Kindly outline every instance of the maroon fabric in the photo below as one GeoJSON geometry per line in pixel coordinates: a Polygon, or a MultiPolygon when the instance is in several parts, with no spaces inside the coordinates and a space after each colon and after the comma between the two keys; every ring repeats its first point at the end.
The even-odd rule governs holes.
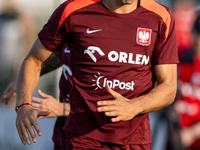
{"type": "Polygon", "coordinates": [[[118,14],[109,10],[100,2],[89,4],[96,0],[68,0],[59,7],[53,14],[38,36],[44,46],[51,51],[58,51],[67,41],[71,50],[70,57],[70,62],[73,75],[73,87],[70,93],[70,100],[71,112],[66,121],[64,130],[88,137],[103,142],[107,142],[126,145],[129,144],[144,144],[151,143],[151,134],[148,114],[139,115],[132,119],[132,120],[114,123],[110,122],[110,117],[106,117],[103,113],[98,113],[96,102],[100,100],[108,100],[114,98],[106,92],[105,88],[106,84],[125,97],[130,99],[139,96],[148,92],[152,89],[154,85],[155,77],[153,65],[178,63],[178,55],[176,37],[174,27],[174,19],[169,8],[159,5],[159,10],[164,10],[170,21],[168,27],[160,15],[141,6],[134,11],[128,14],[118,14]],[[84,7],[80,6],[85,3],[84,7]],[[165,33],[169,30],[169,34],[165,33]]]}
{"type": "Polygon", "coordinates": [[[67,117],[58,117],[55,124],[54,129],[53,135],[52,139],[55,145],[58,145],[55,147],[59,147],[61,140],[63,128],[65,124],[65,121],[67,117]]]}
{"type": "Polygon", "coordinates": [[[77,134],[68,132],[67,131],[63,131],[63,134],[61,144],[61,150],[90,150],[88,149],[97,150],[151,150],[151,143],[147,144],[140,144],[136,145],[132,144],[128,145],[122,145],[110,143],[104,142],[100,142],[89,138],[85,136],[81,136],[77,134]]]}
{"type": "MultiPolygon", "coordinates": [[[[67,44],[66,43],[61,52],[61,57],[63,66],[62,67],[62,71],[60,80],[59,85],[60,93],[59,98],[60,102],[67,103],[69,102],[69,93],[72,87],[71,75],[70,62],[69,64],[70,58],[70,51],[67,44]]],[[[52,138],[54,143],[57,145],[56,148],[59,147],[61,138],[62,136],[62,131],[65,124],[65,121],[67,117],[58,117],[55,124],[54,129],[53,136],[52,138]]]]}
{"type": "Polygon", "coordinates": [[[60,145],[61,144],[55,144],[54,142],[54,150],[62,150],[62,149],[60,145]]]}

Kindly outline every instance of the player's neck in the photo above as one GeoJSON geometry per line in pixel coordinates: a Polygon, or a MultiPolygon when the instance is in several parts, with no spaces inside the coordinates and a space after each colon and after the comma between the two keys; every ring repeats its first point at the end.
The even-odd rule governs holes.
{"type": "Polygon", "coordinates": [[[104,5],[109,9],[117,13],[122,14],[126,14],[131,12],[135,10],[139,6],[140,0],[101,0],[104,5]]]}

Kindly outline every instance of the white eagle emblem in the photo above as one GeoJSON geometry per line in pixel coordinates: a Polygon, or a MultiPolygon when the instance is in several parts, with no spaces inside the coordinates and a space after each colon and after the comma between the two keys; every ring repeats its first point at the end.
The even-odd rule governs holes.
{"type": "Polygon", "coordinates": [[[143,43],[147,43],[148,42],[147,39],[148,41],[150,34],[149,36],[149,32],[142,31],[144,32],[140,31],[139,34],[139,41],[143,43]]]}
{"type": "Polygon", "coordinates": [[[138,28],[137,31],[137,43],[140,45],[146,46],[150,45],[151,41],[151,36],[152,30],[150,29],[142,28],[138,28]]]}

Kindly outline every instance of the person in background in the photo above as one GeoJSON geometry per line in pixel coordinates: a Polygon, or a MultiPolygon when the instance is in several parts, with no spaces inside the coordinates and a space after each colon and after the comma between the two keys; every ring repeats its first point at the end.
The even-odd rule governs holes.
{"type": "MultiPolygon", "coordinates": [[[[194,10],[195,2],[192,0],[179,0],[177,1],[172,1],[175,3],[173,9],[173,13],[176,21],[175,21],[177,37],[178,45],[179,59],[180,63],[178,65],[178,91],[176,97],[176,99],[180,98],[180,86],[181,82],[179,81],[190,82],[190,77],[192,69],[193,59],[194,54],[193,47],[194,37],[193,39],[192,31],[193,25],[197,15],[195,11],[194,10]]],[[[174,109],[174,103],[171,105],[161,110],[154,112],[150,114],[150,119],[152,131],[152,150],[183,150],[183,146],[180,135],[181,129],[180,130],[179,118],[175,110],[174,109]]]]}
{"type": "Polygon", "coordinates": [[[191,70],[187,80],[183,80],[187,78],[184,77],[188,70],[183,69],[181,70],[180,79],[180,97],[176,100],[175,105],[175,109],[176,111],[179,115],[179,122],[181,127],[181,131],[180,133],[182,141],[183,144],[185,148],[187,148],[191,150],[196,150],[200,149],[200,97],[200,66],[199,68],[200,62],[200,17],[197,17],[193,26],[193,32],[194,42],[193,51],[194,55],[193,56],[193,61],[190,66],[191,70]]]}

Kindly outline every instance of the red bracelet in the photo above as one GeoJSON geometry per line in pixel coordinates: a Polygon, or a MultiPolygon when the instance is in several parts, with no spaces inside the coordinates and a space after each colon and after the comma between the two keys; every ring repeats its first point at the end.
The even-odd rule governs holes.
{"type": "Polygon", "coordinates": [[[16,113],[18,109],[24,105],[28,105],[32,106],[32,104],[28,103],[24,103],[20,105],[15,108],[16,113]]]}

